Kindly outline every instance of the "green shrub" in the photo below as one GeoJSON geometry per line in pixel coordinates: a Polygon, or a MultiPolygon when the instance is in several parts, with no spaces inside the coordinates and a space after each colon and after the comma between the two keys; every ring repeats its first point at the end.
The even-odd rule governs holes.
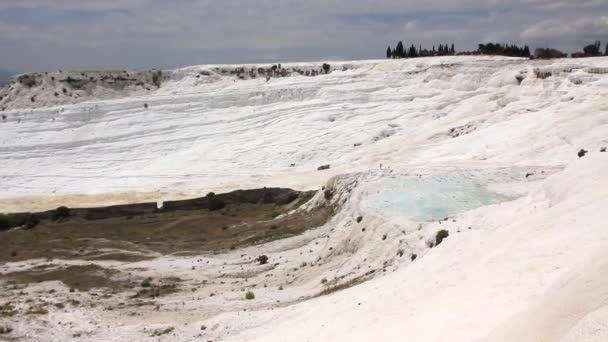
{"type": "Polygon", "coordinates": [[[246,299],[249,300],[253,300],[255,298],[255,294],[251,291],[247,291],[246,295],[245,296],[246,299]]]}
{"type": "Polygon", "coordinates": [[[18,216],[0,214],[0,231],[7,230],[11,228],[23,226],[27,229],[29,229],[34,227],[41,221],[37,216],[33,214],[29,214],[26,216],[22,215],[18,216]]]}
{"type": "Polygon", "coordinates": [[[172,332],[174,329],[174,327],[169,327],[165,329],[158,329],[154,330],[152,334],[150,335],[153,337],[161,336],[172,332]]]}
{"type": "Polygon", "coordinates": [[[29,214],[25,220],[24,224],[26,229],[30,229],[34,227],[40,223],[40,219],[34,214],[29,214]]]}
{"type": "Polygon", "coordinates": [[[8,304],[4,304],[0,305],[0,317],[13,317],[17,312],[14,305],[7,303],[8,304]]]}
{"type": "Polygon", "coordinates": [[[435,242],[435,246],[438,246],[443,240],[449,236],[449,232],[446,230],[441,230],[436,233],[435,242]]]}
{"type": "Polygon", "coordinates": [[[223,209],[226,205],[224,201],[216,196],[215,193],[211,192],[209,193],[208,193],[206,197],[208,198],[208,206],[210,211],[213,211],[223,209]]]}
{"type": "Polygon", "coordinates": [[[146,288],[151,286],[151,280],[152,279],[148,278],[144,280],[143,280],[141,284],[141,287],[145,287],[146,288]]]}
{"type": "Polygon", "coordinates": [[[61,206],[57,208],[51,213],[51,217],[54,222],[63,218],[66,218],[70,216],[70,209],[64,206],[61,206]]]}
{"type": "Polygon", "coordinates": [[[328,73],[331,67],[329,64],[325,63],[324,63],[322,67],[323,67],[323,71],[325,72],[326,75],[328,73]]]}
{"type": "Polygon", "coordinates": [[[20,225],[22,223],[14,217],[8,215],[0,214],[0,231],[9,229],[20,225]]]}

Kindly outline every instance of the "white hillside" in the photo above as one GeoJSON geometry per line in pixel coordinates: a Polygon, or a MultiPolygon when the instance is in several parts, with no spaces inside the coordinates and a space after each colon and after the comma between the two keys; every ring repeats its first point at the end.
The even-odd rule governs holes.
{"type": "MultiPolygon", "coordinates": [[[[165,82],[159,90],[149,95],[36,109],[4,111],[0,129],[0,153],[3,160],[1,198],[8,199],[20,196],[53,196],[68,205],[78,205],[81,200],[71,200],[69,196],[77,194],[124,194],[109,200],[123,202],[142,197],[174,197],[237,188],[278,185],[300,188],[319,188],[331,175],[377,168],[381,164],[395,168],[417,165],[469,166],[474,167],[525,165],[561,165],[576,158],[578,149],[598,150],[605,142],[606,75],[596,72],[605,70],[608,62],[605,58],[543,62],[514,59],[456,57],[395,61],[332,63],[332,74],[314,77],[294,76],[281,78],[241,80],[235,75],[219,76],[213,72],[229,66],[202,66],[172,71],[174,81],[165,82]],[[317,166],[331,164],[330,171],[316,172],[317,166]]],[[[321,69],[321,65],[298,64],[281,66],[303,70],[321,69]]],[[[54,207],[56,203],[41,203],[34,208],[54,207]]],[[[10,209],[11,200],[1,206],[10,209]]]]}
{"type": "MultiPolygon", "coordinates": [[[[121,307],[119,294],[97,307],[81,307],[53,311],[52,319],[35,316],[10,323],[24,340],[169,341],[493,341],[607,341],[608,337],[608,239],[604,212],[608,204],[608,153],[601,152],[608,144],[608,58],[568,59],[541,61],[493,57],[443,57],[435,58],[330,63],[331,73],[311,76],[323,63],[283,64],[286,74],[279,77],[253,77],[247,73],[267,66],[199,66],[165,72],[169,78],[158,90],[142,95],[35,109],[13,109],[2,112],[6,117],[0,124],[0,211],[47,209],[60,205],[81,206],[198,196],[208,192],[274,186],[308,189],[326,188],[300,210],[328,202],[340,208],[327,224],[298,236],[214,255],[167,255],[137,262],[89,261],[85,263],[131,272],[142,277],[179,277],[189,290],[156,299],[159,306],[121,307]],[[265,254],[273,265],[263,268],[246,258],[265,254]],[[432,246],[438,230],[450,232],[440,245],[432,246]],[[170,327],[168,334],[155,338],[149,332],[170,327]],[[255,291],[256,300],[244,300],[245,289],[255,291]],[[322,295],[335,285],[344,289],[322,295]],[[316,169],[329,163],[327,171],[316,169]]],[[[0,264],[0,275],[38,267],[42,260],[0,264]]],[[[65,286],[47,282],[29,288],[25,296],[57,288],[56,297],[71,296],[65,286]]],[[[53,260],[54,265],[81,265],[85,260],[53,260]]],[[[94,295],[78,293],[82,301],[94,295]]]]}

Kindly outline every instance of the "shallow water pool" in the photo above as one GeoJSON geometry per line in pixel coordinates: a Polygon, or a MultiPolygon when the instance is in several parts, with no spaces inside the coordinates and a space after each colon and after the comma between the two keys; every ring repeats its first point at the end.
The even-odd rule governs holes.
{"type": "Polygon", "coordinates": [[[502,202],[514,199],[514,197],[499,194],[488,190],[486,186],[468,178],[461,176],[436,175],[432,176],[386,180],[373,186],[379,191],[369,195],[369,205],[373,208],[384,210],[391,213],[407,216],[418,221],[426,221],[439,220],[466,211],[483,206],[502,202]]]}

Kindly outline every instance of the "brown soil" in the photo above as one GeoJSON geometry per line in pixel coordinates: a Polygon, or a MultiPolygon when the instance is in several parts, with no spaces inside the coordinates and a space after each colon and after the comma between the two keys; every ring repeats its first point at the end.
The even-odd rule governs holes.
{"type": "Polygon", "coordinates": [[[112,280],[112,277],[116,275],[118,271],[106,269],[96,265],[87,265],[83,266],[71,266],[64,268],[49,270],[34,270],[10,273],[6,277],[11,284],[24,284],[37,283],[47,281],[61,281],[69,287],[82,291],[86,291],[96,287],[102,287],[115,289],[128,287],[128,282],[112,280]]]}
{"type": "Polygon", "coordinates": [[[49,219],[44,219],[32,229],[12,229],[0,233],[0,262],[23,260],[35,258],[59,258],[89,260],[108,260],[135,261],[174,253],[182,255],[215,252],[300,234],[306,230],[324,224],[333,213],[333,208],[329,206],[321,206],[308,213],[298,213],[274,219],[279,214],[285,213],[311,199],[312,193],[299,193],[297,198],[286,204],[266,203],[241,203],[227,201],[225,209],[211,211],[207,209],[164,211],[130,216],[121,216],[92,220],[77,216],[54,222],[49,219]]]}

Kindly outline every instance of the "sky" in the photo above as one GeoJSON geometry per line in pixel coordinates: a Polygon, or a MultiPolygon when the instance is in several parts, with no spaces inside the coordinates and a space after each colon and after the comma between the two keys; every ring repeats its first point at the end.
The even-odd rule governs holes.
{"type": "Polygon", "coordinates": [[[398,41],[428,47],[442,43],[455,44],[457,51],[474,49],[481,42],[498,42],[530,45],[532,50],[537,47],[553,47],[572,53],[597,39],[602,41],[602,51],[608,39],[608,0],[315,0],[0,0],[0,70],[23,72],[61,69],[166,68],[209,63],[239,63],[341,60],[383,58],[388,45],[394,46],[398,41]]]}

